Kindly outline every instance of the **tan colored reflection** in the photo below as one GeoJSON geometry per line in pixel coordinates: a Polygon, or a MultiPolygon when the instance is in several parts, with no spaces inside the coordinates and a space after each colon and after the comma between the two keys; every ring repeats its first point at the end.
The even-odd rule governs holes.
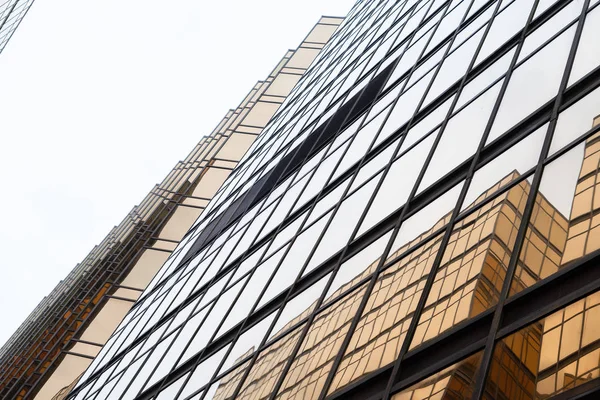
{"type": "Polygon", "coordinates": [[[278,399],[306,399],[317,398],[321,392],[329,371],[347,333],[353,318],[365,293],[365,285],[360,289],[355,291],[316,316],[298,353],[292,364],[290,369],[277,396],[278,399]]]}
{"type": "MultiPolygon", "coordinates": [[[[514,171],[483,193],[467,209],[479,208],[454,226],[413,340],[411,349],[497,304],[530,190],[529,182],[524,180],[502,194],[496,195],[502,188],[520,178],[519,171],[514,171]]],[[[592,317],[600,318],[600,308],[589,300],[586,304],[565,310],[562,317],[552,316],[507,338],[497,345],[486,391],[487,398],[530,399],[544,398],[597,376],[600,363],[600,345],[579,356],[581,347],[600,342],[600,327],[593,327],[592,317]]],[[[334,378],[330,394],[396,360],[416,306],[439,249],[442,235],[431,236],[449,222],[450,211],[432,227],[399,249],[393,249],[387,263],[406,254],[386,268],[379,277],[334,378]]],[[[600,162],[600,133],[587,141],[570,217],[566,218],[541,192],[537,195],[511,289],[515,293],[549,276],[571,261],[600,248],[600,216],[593,217],[600,209],[600,195],[595,196],[600,162]]],[[[354,311],[340,316],[326,311],[317,317],[290,370],[277,397],[288,399],[310,399],[318,397],[354,311]]],[[[470,398],[473,377],[480,360],[476,355],[397,395],[393,399],[453,399],[470,398]]],[[[263,368],[264,376],[255,375],[251,384],[260,393],[269,394],[275,382],[272,371],[263,368]]],[[[335,299],[373,273],[377,265],[377,260],[329,297],[335,299]]],[[[354,310],[362,298],[361,289],[333,306],[354,310]],[[347,307],[349,300],[354,306],[347,307]]]]}
{"type": "MultiPolygon", "coordinates": [[[[230,398],[234,393],[251,361],[249,360],[242,364],[237,367],[231,372],[222,378],[220,382],[219,386],[212,400],[222,400],[230,398]]],[[[255,349],[253,347],[245,354],[240,358],[243,358],[253,353],[255,349]]]]}
{"type": "MultiPolygon", "coordinates": [[[[284,338],[277,341],[261,353],[244,383],[244,387],[239,396],[246,392],[247,396],[254,390],[264,394],[261,398],[269,396],[277,379],[280,375],[291,354],[294,347],[299,339],[300,334],[302,330],[302,325],[292,332],[287,334],[284,338]]],[[[250,364],[250,359],[237,367],[230,373],[220,380],[219,385],[213,399],[218,400],[229,399],[234,394],[250,364]]],[[[307,316],[312,308],[312,307],[290,321],[272,336],[277,337],[286,332],[296,325],[307,316]]],[[[257,350],[253,347],[238,357],[234,363],[237,363],[245,359],[254,353],[257,350]]]]}
{"type": "MultiPolygon", "coordinates": [[[[529,183],[524,181],[485,205],[455,226],[414,340],[413,347],[437,335],[460,322],[480,313],[496,303],[510,256],[509,248],[513,245],[529,190],[529,183]]],[[[429,229],[399,249],[394,249],[387,262],[407,254],[386,268],[379,277],[330,387],[331,393],[394,361],[398,355],[421,294],[438,252],[443,234],[431,235],[449,222],[449,212],[429,229]]],[[[335,304],[316,318],[281,388],[278,398],[293,399],[306,399],[317,398],[331,368],[332,363],[363,294],[360,289],[335,304]],[[335,311],[341,307],[345,312],[335,311]]],[[[339,297],[373,272],[378,261],[372,263],[360,274],[329,296],[330,300],[339,297]]],[[[496,184],[478,198],[471,207],[478,205],[519,176],[515,171],[496,184]]],[[[261,393],[270,394],[275,381],[264,377],[254,379],[253,385],[261,393]]],[[[305,311],[286,326],[290,327],[306,316],[305,311]]],[[[231,393],[231,389],[222,383],[218,393],[231,393]]],[[[269,369],[261,369],[271,377],[272,373],[269,369]]]]}
{"type": "MultiPolygon", "coordinates": [[[[301,326],[294,331],[261,352],[244,383],[240,392],[236,398],[244,400],[267,399],[273,391],[273,387],[279,378],[290,357],[292,352],[298,341],[303,328],[301,326]]],[[[225,385],[219,386],[215,397],[220,396],[220,392],[231,392],[233,389],[227,386],[234,386],[233,391],[238,385],[240,381],[231,381],[230,385],[225,385]]]]}
{"type": "Polygon", "coordinates": [[[494,351],[493,359],[489,374],[486,382],[484,398],[489,399],[505,398],[514,399],[532,399],[535,391],[535,375],[537,371],[537,363],[539,358],[542,329],[541,324],[537,323],[505,339],[498,343],[494,351]]]}
{"type": "MultiPolygon", "coordinates": [[[[537,322],[504,339],[495,346],[493,363],[486,384],[485,398],[495,399],[501,394],[511,399],[544,399],[565,391],[600,376],[600,293],[596,293],[547,317],[543,321],[537,322]]],[[[511,294],[516,293],[553,274],[573,261],[600,248],[600,219],[594,216],[600,209],[600,197],[597,192],[600,157],[600,135],[596,134],[586,140],[582,163],[575,188],[569,219],[562,218],[549,202],[536,202],[527,233],[527,239],[520,254],[516,272],[511,288],[511,294]]],[[[594,120],[594,126],[600,121],[594,120]]]]}
{"type": "Polygon", "coordinates": [[[440,372],[393,396],[391,400],[427,400],[450,399],[456,400],[471,399],[473,393],[473,389],[476,372],[480,365],[482,353],[478,353],[470,357],[451,366],[440,372]]]}
{"type": "MultiPolygon", "coordinates": [[[[449,243],[445,251],[431,291],[429,295],[411,346],[413,348],[430,339],[435,337],[459,323],[475,316],[497,304],[520,224],[530,189],[529,181],[525,180],[488,203],[454,226],[449,243]]],[[[524,248],[535,246],[547,249],[545,256],[525,258],[520,262],[529,269],[539,271],[548,264],[555,266],[562,255],[556,248],[564,243],[567,221],[547,200],[542,194],[537,194],[534,212],[537,217],[530,220],[529,231],[536,234],[525,237],[524,248]]],[[[518,178],[519,174],[515,171],[479,197],[469,208],[473,207],[492,195],[501,187],[518,178]]]]}
{"type": "Polygon", "coordinates": [[[372,292],[362,317],[359,322],[333,381],[330,393],[354,381],[364,375],[394,361],[398,355],[426,280],[440,245],[442,237],[438,235],[415,249],[412,253],[395,263],[380,275],[372,292]]]}
{"type": "MultiPolygon", "coordinates": [[[[479,314],[494,305],[498,300],[511,253],[509,249],[513,246],[529,190],[528,181],[523,181],[455,225],[421,317],[411,347],[412,348],[436,336],[460,322],[479,314]]],[[[516,179],[519,175],[515,172],[498,184],[504,186],[504,182],[516,179]]],[[[494,192],[495,187],[488,190],[489,195],[494,192]]],[[[477,201],[485,199],[485,195],[477,201]]]]}
{"type": "Polygon", "coordinates": [[[548,202],[537,204],[531,218],[533,222],[527,232],[528,241],[521,252],[515,276],[511,288],[511,294],[514,294],[555,273],[560,268],[600,248],[600,215],[595,215],[600,212],[600,181],[599,177],[600,149],[600,132],[586,140],[584,153],[580,171],[578,175],[569,220],[559,218],[553,208],[548,202]],[[545,242],[539,238],[544,235],[550,238],[550,242],[545,242]]]}
{"type": "Polygon", "coordinates": [[[516,399],[545,399],[580,385],[592,379],[600,377],[600,303],[600,291],[563,309],[540,321],[529,326],[504,339],[496,345],[489,376],[486,382],[485,399],[505,398],[516,399]]]}
{"type": "MultiPolygon", "coordinates": [[[[317,397],[321,390],[334,358],[337,354],[353,317],[364,294],[364,286],[319,314],[315,319],[288,374],[277,397],[282,398],[308,398],[317,397]]],[[[244,383],[244,388],[240,394],[240,398],[262,399],[269,396],[299,337],[302,326],[263,352],[244,383]]],[[[236,368],[235,377],[221,381],[214,398],[220,400],[230,398],[239,384],[243,374],[237,370],[245,371],[246,365],[236,368]]],[[[280,332],[288,330],[308,315],[304,312],[284,326],[280,332]]],[[[247,356],[243,355],[240,360],[247,356]]]]}

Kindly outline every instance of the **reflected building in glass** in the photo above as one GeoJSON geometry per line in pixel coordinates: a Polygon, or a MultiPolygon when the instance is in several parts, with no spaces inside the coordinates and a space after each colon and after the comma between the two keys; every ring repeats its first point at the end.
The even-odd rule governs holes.
{"type": "Polygon", "coordinates": [[[595,195],[600,160],[597,116],[600,112],[600,3],[596,0],[365,0],[357,2],[241,159],[72,390],[68,399],[195,399],[552,399],[600,397],[600,321],[597,314],[600,289],[600,197],[595,195]]]}

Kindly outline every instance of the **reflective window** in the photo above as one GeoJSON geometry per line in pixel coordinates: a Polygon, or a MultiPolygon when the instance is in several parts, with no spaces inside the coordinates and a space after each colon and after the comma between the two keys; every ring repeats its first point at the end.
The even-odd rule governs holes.
{"type": "Polygon", "coordinates": [[[516,69],[511,77],[509,84],[503,97],[501,105],[488,139],[488,143],[494,140],[515,124],[558,94],[558,90],[568,55],[572,44],[575,27],[572,27],[530,58],[516,69]]]}
{"type": "Polygon", "coordinates": [[[596,89],[573,105],[562,112],[559,116],[553,137],[550,152],[552,154],[561,149],[572,141],[585,133],[592,128],[593,122],[600,114],[600,89],[596,89]]]}
{"type": "Polygon", "coordinates": [[[453,226],[449,242],[444,252],[417,328],[411,347],[415,347],[466,320],[475,316],[497,304],[511,254],[505,250],[514,244],[520,221],[519,207],[525,204],[529,191],[523,188],[529,186],[523,183],[500,195],[495,199],[453,226]]]}
{"type": "Polygon", "coordinates": [[[331,212],[312,225],[296,238],[296,240],[291,246],[269,284],[259,303],[259,307],[270,301],[273,297],[289,287],[296,279],[312,250],[319,238],[319,233],[323,230],[331,215],[331,212]]]}
{"type": "MultiPolygon", "coordinates": [[[[258,356],[240,390],[239,397],[244,398],[250,397],[265,398],[271,394],[277,381],[290,357],[292,352],[298,341],[303,328],[302,325],[295,330],[280,339],[262,351],[258,356]]],[[[220,386],[215,397],[219,396],[219,391],[225,392],[232,386],[240,383],[233,379],[226,385],[220,386]]]]}
{"type": "Polygon", "coordinates": [[[534,0],[525,0],[523,1],[513,1],[512,3],[504,1],[503,3],[509,3],[510,5],[502,10],[495,18],[481,50],[477,58],[477,64],[483,60],[510,38],[524,28],[526,22],[530,14],[534,0]]]}
{"type": "Polygon", "coordinates": [[[378,264],[382,254],[389,241],[392,232],[389,232],[358,253],[341,264],[329,289],[326,295],[326,300],[331,301],[338,295],[351,288],[362,279],[366,278],[369,274],[373,273],[378,264]]]}
{"type": "Polygon", "coordinates": [[[500,83],[498,83],[451,118],[443,132],[434,154],[419,187],[419,191],[422,191],[474,154],[479,145],[500,89],[500,83]]]}
{"type": "Polygon", "coordinates": [[[361,234],[365,232],[382,219],[396,210],[404,204],[408,198],[411,192],[420,171],[416,166],[422,165],[428,154],[434,139],[434,136],[430,136],[403,155],[393,163],[379,188],[363,222],[358,233],[361,234]]]}
{"type": "Polygon", "coordinates": [[[183,399],[197,391],[209,382],[211,378],[218,370],[221,361],[227,350],[227,347],[225,347],[198,364],[191,374],[188,381],[179,397],[183,399]]]}
{"type": "Polygon", "coordinates": [[[361,317],[335,376],[330,393],[395,360],[405,339],[415,309],[423,289],[434,258],[439,248],[441,237],[439,236],[417,248],[409,255],[388,267],[379,277],[371,294],[366,308],[361,317]]]}
{"type": "Polygon", "coordinates": [[[533,323],[496,343],[486,387],[490,392],[491,398],[505,397],[512,398],[546,399],[581,385],[600,376],[600,332],[596,323],[600,317],[600,293],[597,292],[552,314],[544,319],[533,323]]]}
{"type": "Polygon", "coordinates": [[[493,193],[489,190],[500,190],[515,179],[527,172],[537,164],[545,137],[548,129],[548,124],[545,124],[534,132],[476,171],[473,177],[463,204],[463,209],[478,203],[482,200],[482,197],[488,197],[493,193]],[[503,182],[499,185],[495,185],[499,182],[503,182]]]}
{"type": "Polygon", "coordinates": [[[358,210],[364,210],[367,204],[370,199],[378,181],[378,177],[375,177],[342,202],[314,252],[307,267],[303,273],[305,275],[338,251],[343,249],[352,235],[356,225],[363,213],[358,210]]]}

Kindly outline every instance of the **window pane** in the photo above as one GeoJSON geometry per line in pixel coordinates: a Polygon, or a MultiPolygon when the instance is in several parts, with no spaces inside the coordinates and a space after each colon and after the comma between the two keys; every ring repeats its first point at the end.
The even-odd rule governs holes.
{"type": "Polygon", "coordinates": [[[178,398],[184,399],[208,383],[213,375],[216,371],[223,357],[226,353],[228,347],[226,346],[200,363],[193,371],[191,376],[181,394],[178,398]]]}
{"type": "Polygon", "coordinates": [[[394,162],[379,189],[359,230],[359,235],[365,232],[384,218],[402,206],[406,201],[412,190],[421,168],[429,152],[434,139],[433,135],[431,135],[394,162]]]}
{"type": "Polygon", "coordinates": [[[554,40],[516,69],[512,75],[487,142],[490,143],[528,115],[558,94],[558,90],[563,74],[567,57],[571,47],[575,30],[575,25],[554,40]]]}
{"type": "MultiPolygon", "coordinates": [[[[297,343],[304,326],[301,326],[262,351],[255,362],[247,378],[244,383],[239,395],[239,399],[246,399],[255,398],[262,399],[267,398],[272,391],[291,355],[291,354],[297,343]]],[[[222,391],[227,391],[228,387],[239,384],[239,380],[231,380],[222,391]]]]}
{"type": "Polygon", "coordinates": [[[295,398],[310,399],[317,398],[322,391],[325,379],[331,368],[335,358],[348,331],[351,321],[364,294],[364,287],[329,307],[317,315],[309,329],[306,337],[300,348],[297,356],[294,360],[279,392],[277,398],[295,398]]]}
{"type": "Polygon", "coordinates": [[[597,326],[600,315],[600,293],[597,292],[538,321],[503,339],[496,344],[486,387],[488,398],[509,398],[546,399],[600,377],[600,331],[597,326]]]}
{"type": "Polygon", "coordinates": [[[410,120],[416,110],[434,72],[430,72],[418,82],[400,96],[382,130],[376,140],[376,144],[378,144],[397,130],[410,120]]]}
{"type": "Polygon", "coordinates": [[[600,88],[598,88],[561,113],[559,116],[551,144],[550,155],[554,153],[592,128],[592,121],[600,115],[600,88]]]}
{"type": "Polygon", "coordinates": [[[330,278],[330,273],[328,275],[318,281],[295,297],[289,300],[285,305],[277,321],[272,330],[269,338],[277,336],[284,332],[298,322],[308,317],[317,305],[316,303],[322,294],[325,286],[330,278]]]}
{"type": "Polygon", "coordinates": [[[390,251],[395,252],[400,256],[402,250],[406,245],[413,246],[447,224],[460,194],[464,181],[455,186],[401,223],[400,229],[390,251]]]}
{"type": "Polygon", "coordinates": [[[255,352],[268,331],[276,315],[275,311],[241,335],[235,342],[222,367],[222,371],[225,371],[235,364],[246,358],[255,352]]]}
{"type": "MultiPolygon", "coordinates": [[[[285,290],[294,283],[306,260],[315,245],[331,214],[330,212],[298,236],[278,268],[267,289],[261,298],[258,307],[265,304],[278,294],[285,290]]],[[[263,282],[263,287],[266,283],[267,282],[263,282]]]]}
{"type": "Polygon", "coordinates": [[[305,275],[337,252],[341,250],[345,247],[353,232],[365,208],[372,196],[374,190],[379,179],[379,174],[353,194],[346,198],[337,211],[315,251],[306,269],[302,274],[305,275]]]}
{"type": "Polygon", "coordinates": [[[341,265],[327,293],[326,298],[327,302],[331,301],[350,288],[360,280],[372,273],[378,264],[382,254],[391,236],[391,232],[389,232],[343,263],[341,265]]]}
{"type": "Polygon", "coordinates": [[[497,15],[487,36],[483,46],[477,58],[477,63],[479,63],[487,57],[501,45],[523,28],[527,20],[534,2],[533,0],[522,0],[518,1],[514,1],[497,15]]]}
{"type": "Polygon", "coordinates": [[[421,192],[474,154],[480,142],[501,86],[501,81],[488,90],[476,100],[460,111],[449,121],[436,148],[434,155],[419,187],[419,192],[421,192]]]}
{"type": "Polygon", "coordinates": [[[428,104],[454,83],[458,80],[462,78],[473,57],[473,55],[483,35],[483,28],[456,50],[447,56],[442,65],[428,93],[424,106],[428,104]]]}
{"type": "Polygon", "coordinates": [[[482,196],[489,197],[492,193],[502,188],[529,170],[536,165],[539,159],[540,153],[548,128],[547,123],[525,138],[478,170],[474,175],[462,207],[464,209],[472,206],[473,203],[479,203],[482,196]],[[489,192],[491,188],[493,192],[489,192]]]}

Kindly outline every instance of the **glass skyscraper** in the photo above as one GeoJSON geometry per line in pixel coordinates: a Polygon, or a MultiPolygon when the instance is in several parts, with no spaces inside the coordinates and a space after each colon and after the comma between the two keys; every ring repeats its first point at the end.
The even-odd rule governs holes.
{"type": "Polygon", "coordinates": [[[600,193],[600,85],[600,2],[596,0],[359,0],[136,302],[67,398],[72,399],[206,399],[533,399],[600,398],[600,193]]]}

